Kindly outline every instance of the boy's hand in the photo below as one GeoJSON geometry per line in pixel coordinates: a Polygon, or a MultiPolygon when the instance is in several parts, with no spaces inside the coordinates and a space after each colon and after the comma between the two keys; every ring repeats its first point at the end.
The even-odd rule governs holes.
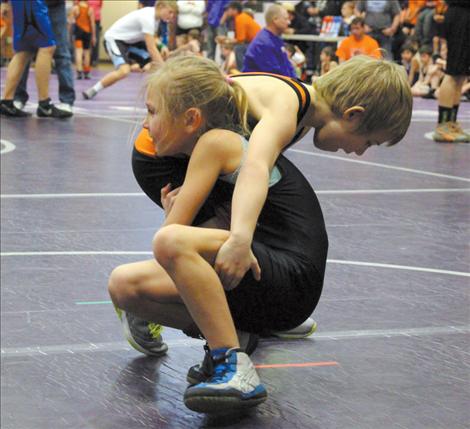
{"type": "Polygon", "coordinates": [[[169,214],[173,206],[175,201],[178,194],[181,189],[181,187],[176,188],[172,190],[171,189],[171,185],[170,183],[161,189],[161,201],[163,208],[165,211],[166,218],[169,214]]]}
{"type": "Polygon", "coordinates": [[[249,269],[251,269],[254,277],[258,282],[261,278],[261,270],[257,260],[251,249],[250,245],[238,243],[230,237],[221,247],[218,252],[214,267],[222,283],[225,290],[231,290],[236,287],[249,269]]]}

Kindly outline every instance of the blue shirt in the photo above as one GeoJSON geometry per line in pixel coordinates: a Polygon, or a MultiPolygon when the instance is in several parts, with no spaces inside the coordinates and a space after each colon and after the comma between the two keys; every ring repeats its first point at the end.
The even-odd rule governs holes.
{"type": "Polygon", "coordinates": [[[208,0],[206,8],[207,16],[207,20],[208,24],[212,27],[218,27],[220,23],[220,20],[225,10],[225,8],[228,4],[230,0],[208,0]]]}
{"type": "Polygon", "coordinates": [[[295,70],[288,57],[284,47],[284,41],[280,38],[265,28],[263,28],[256,36],[250,44],[246,52],[242,72],[267,72],[297,78],[295,70]]]}

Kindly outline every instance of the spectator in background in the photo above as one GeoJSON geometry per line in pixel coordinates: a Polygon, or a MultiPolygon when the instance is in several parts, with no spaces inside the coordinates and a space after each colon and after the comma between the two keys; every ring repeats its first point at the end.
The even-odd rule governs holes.
{"type": "Polygon", "coordinates": [[[154,7],[156,0],[138,0],[138,9],[140,9],[146,7],[154,7]]]}
{"type": "Polygon", "coordinates": [[[180,36],[187,34],[190,30],[195,29],[202,31],[205,9],[205,4],[204,0],[177,0],[178,8],[178,12],[176,30],[176,41],[177,47],[181,46],[186,38],[180,36]]]}
{"type": "Polygon", "coordinates": [[[285,32],[285,34],[312,34],[312,29],[309,23],[307,18],[297,13],[295,7],[292,3],[284,2],[280,5],[287,11],[290,23],[289,26],[285,32]]]}
{"type": "Polygon", "coordinates": [[[354,56],[359,55],[368,55],[377,58],[381,58],[381,54],[379,45],[376,40],[366,34],[365,29],[364,19],[358,17],[353,20],[350,26],[350,36],[342,40],[336,51],[336,55],[341,63],[348,60],[354,56]]]}
{"type": "Polygon", "coordinates": [[[350,32],[350,26],[352,22],[356,17],[354,13],[355,8],[355,4],[354,1],[345,1],[342,6],[341,8],[342,24],[342,28],[340,34],[341,34],[345,36],[349,36],[350,32]]]}
{"type": "Polygon", "coordinates": [[[221,28],[221,19],[223,15],[226,6],[230,0],[207,0],[207,4],[206,8],[207,16],[206,39],[207,51],[207,57],[211,59],[215,59],[216,42],[215,40],[217,36],[221,35],[223,32],[221,28]]]}
{"type": "Polygon", "coordinates": [[[221,55],[223,59],[223,64],[222,62],[221,68],[224,74],[228,75],[229,74],[237,74],[240,72],[237,68],[235,55],[234,50],[234,45],[231,43],[221,43],[221,55]]]}
{"type": "Polygon", "coordinates": [[[432,55],[433,53],[432,47],[428,45],[424,45],[419,48],[419,75],[418,79],[412,87],[411,90],[413,96],[428,98],[433,98],[434,93],[437,89],[443,77],[442,69],[438,65],[434,64],[432,55]]]}
{"type": "Polygon", "coordinates": [[[470,137],[469,133],[465,132],[457,121],[462,88],[466,80],[470,75],[470,2],[466,1],[446,0],[448,7],[443,24],[441,36],[447,40],[447,60],[444,79],[439,89],[438,100],[439,108],[438,124],[433,135],[434,141],[445,143],[466,143],[470,142],[470,137]]]}
{"type": "Polygon", "coordinates": [[[52,104],[49,95],[49,81],[51,70],[52,57],[55,50],[56,42],[46,4],[41,0],[37,0],[33,2],[25,0],[16,0],[10,4],[13,12],[14,34],[14,46],[15,54],[8,66],[3,98],[0,102],[0,114],[12,117],[24,117],[31,116],[29,113],[17,108],[13,103],[14,95],[24,71],[36,51],[35,72],[38,96],[37,116],[42,117],[62,118],[71,116],[69,112],[63,111],[52,104]]]}
{"type": "Polygon", "coordinates": [[[228,4],[225,14],[227,18],[232,18],[234,22],[235,32],[235,40],[226,40],[226,42],[234,43],[234,50],[238,69],[242,70],[244,57],[248,46],[252,41],[261,29],[260,25],[247,13],[243,11],[243,8],[241,3],[237,1],[233,1],[228,4]]]}
{"type": "MultiPolygon", "coordinates": [[[[73,116],[73,106],[76,96],[74,86],[73,74],[68,31],[65,4],[65,0],[45,0],[48,7],[48,15],[51,21],[52,30],[56,40],[56,47],[53,57],[55,65],[55,70],[58,78],[59,86],[58,90],[60,103],[57,107],[63,112],[62,117],[73,116]]],[[[27,82],[29,75],[30,62],[29,61],[14,94],[14,104],[17,109],[23,110],[29,98],[27,90],[27,82]]]]}
{"type": "Polygon", "coordinates": [[[95,21],[95,33],[96,43],[92,48],[91,59],[91,63],[94,68],[99,60],[100,47],[101,33],[102,28],[101,23],[101,10],[103,6],[103,0],[88,0],[89,6],[93,9],[95,21]]]}
{"type": "Polygon", "coordinates": [[[91,47],[96,44],[95,23],[93,10],[89,5],[87,0],[81,0],[72,7],[71,14],[75,23],[74,27],[75,45],[75,64],[77,72],[77,79],[90,79],[91,61],[91,47]]]}
{"type": "Polygon", "coordinates": [[[401,59],[400,64],[404,67],[409,79],[410,86],[414,85],[418,79],[419,73],[419,62],[417,66],[416,65],[418,60],[414,58],[416,54],[416,50],[411,43],[407,43],[402,46],[401,51],[401,59]]]}
{"type": "Polygon", "coordinates": [[[390,60],[392,59],[392,38],[399,28],[401,7],[397,0],[390,0],[386,1],[378,0],[359,0],[356,4],[356,15],[364,18],[366,27],[366,32],[379,43],[380,47],[385,50],[385,57],[390,60]]]}
{"type": "Polygon", "coordinates": [[[280,4],[272,4],[266,11],[265,15],[266,27],[261,30],[250,44],[246,52],[243,64],[242,72],[267,72],[292,77],[297,77],[295,70],[289,59],[284,46],[284,42],[281,36],[289,26],[290,22],[288,12],[280,4]]]}
{"type": "Polygon", "coordinates": [[[402,21],[403,31],[406,35],[410,35],[414,33],[414,29],[416,25],[419,13],[424,6],[427,0],[407,0],[406,5],[403,11],[402,16],[402,21]]]}
{"type": "Polygon", "coordinates": [[[321,76],[327,73],[338,66],[335,55],[334,54],[333,48],[329,47],[326,47],[322,49],[320,56],[321,65],[320,68],[320,76],[321,76]]]}

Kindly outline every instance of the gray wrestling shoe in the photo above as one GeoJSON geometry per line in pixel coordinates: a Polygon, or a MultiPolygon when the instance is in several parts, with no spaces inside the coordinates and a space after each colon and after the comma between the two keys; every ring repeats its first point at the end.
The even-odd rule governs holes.
{"type": "MultiPolygon", "coordinates": [[[[192,366],[188,371],[186,379],[189,384],[192,385],[203,382],[212,376],[214,367],[209,348],[207,344],[204,347],[205,351],[205,355],[202,363],[192,366]]],[[[248,355],[251,355],[255,350],[258,344],[259,335],[246,332],[245,331],[237,330],[237,335],[239,340],[240,348],[243,351],[248,355]]]]}
{"type": "Polygon", "coordinates": [[[96,96],[97,92],[93,87],[90,88],[82,92],[84,99],[89,100],[90,100],[96,96]]]}
{"type": "Polygon", "coordinates": [[[115,308],[118,316],[122,324],[125,336],[130,345],[136,350],[149,356],[159,357],[167,353],[169,347],[162,340],[161,332],[163,331],[163,326],[154,323],[146,321],[122,310],[115,308]]]}
{"type": "Polygon", "coordinates": [[[311,318],[307,318],[302,324],[290,330],[284,331],[272,332],[271,335],[281,339],[301,339],[306,338],[312,335],[316,331],[317,327],[317,323],[311,318]]]}

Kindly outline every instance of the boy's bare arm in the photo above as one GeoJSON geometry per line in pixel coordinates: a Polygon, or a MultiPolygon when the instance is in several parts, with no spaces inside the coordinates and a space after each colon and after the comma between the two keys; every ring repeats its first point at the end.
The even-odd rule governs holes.
{"type": "Polygon", "coordinates": [[[152,60],[155,64],[161,65],[164,61],[161,55],[156,46],[156,44],[154,36],[150,34],[145,34],[145,40],[146,48],[152,60]]]}

